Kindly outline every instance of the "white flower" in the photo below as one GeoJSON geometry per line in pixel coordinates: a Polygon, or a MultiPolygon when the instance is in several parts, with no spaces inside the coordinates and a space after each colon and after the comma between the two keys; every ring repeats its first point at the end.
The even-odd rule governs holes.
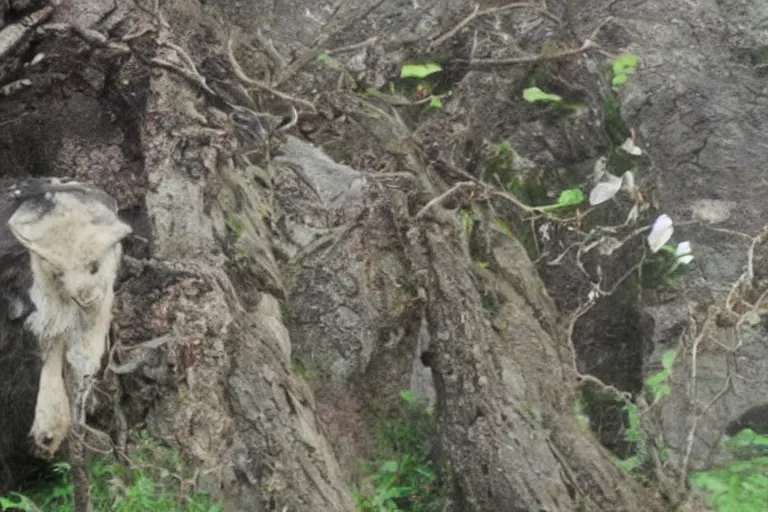
{"type": "Polygon", "coordinates": [[[597,183],[590,193],[589,199],[590,205],[595,206],[613,198],[621,189],[631,195],[634,194],[636,186],[633,173],[627,170],[620,178],[604,170],[605,162],[598,162],[595,167],[595,174],[597,183]]]}
{"type": "Polygon", "coordinates": [[[621,189],[626,192],[630,194],[634,194],[636,189],[634,174],[628,170],[622,176],[622,184],[621,189]]]}
{"type": "Polygon", "coordinates": [[[630,154],[634,156],[639,156],[643,154],[642,149],[635,145],[633,138],[627,138],[622,145],[621,149],[630,154]]]}
{"type": "Polygon", "coordinates": [[[661,214],[655,221],[651,231],[647,238],[651,252],[655,253],[663,247],[670,239],[674,231],[673,223],[670,217],[665,214],[661,214]]]}
{"type": "Polygon", "coordinates": [[[622,179],[611,174],[605,172],[605,181],[598,182],[590,193],[589,200],[591,206],[600,204],[610,199],[618,193],[622,185],[622,179]]]}
{"type": "Polygon", "coordinates": [[[685,265],[689,264],[693,261],[694,257],[692,254],[691,245],[689,241],[679,242],[676,249],[675,254],[679,263],[685,265]]]}

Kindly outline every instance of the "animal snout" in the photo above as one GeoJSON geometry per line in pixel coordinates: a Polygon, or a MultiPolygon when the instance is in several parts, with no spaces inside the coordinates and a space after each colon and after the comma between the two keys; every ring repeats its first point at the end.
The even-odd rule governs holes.
{"type": "Polygon", "coordinates": [[[80,307],[85,308],[89,307],[95,304],[100,300],[101,296],[98,290],[92,289],[80,289],[73,298],[74,300],[80,307]]]}

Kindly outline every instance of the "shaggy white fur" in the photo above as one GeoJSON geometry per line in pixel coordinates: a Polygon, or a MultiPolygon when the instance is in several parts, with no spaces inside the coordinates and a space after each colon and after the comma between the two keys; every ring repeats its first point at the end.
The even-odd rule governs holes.
{"type": "MultiPolygon", "coordinates": [[[[122,252],[120,241],[131,232],[131,228],[117,217],[116,206],[105,203],[103,192],[83,186],[81,190],[48,192],[43,201],[27,201],[22,203],[8,222],[11,232],[29,250],[33,281],[29,296],[36,309],[24,323],[38,338],[43,359],[43,364],[34,422],[30,433],[36,444],[38,455],[48,458],[52,457],[69,434],[73,414],[76,421],[82,421],[84,396],[99,369],[105,351],[114,294],[113,289],[122,252]],[[76,389],[74,408],[70,404],[63,376],[65,354],[72,373],[76,389]]],[[[69,182],[67,186],[80,184],[69,182]]]]}

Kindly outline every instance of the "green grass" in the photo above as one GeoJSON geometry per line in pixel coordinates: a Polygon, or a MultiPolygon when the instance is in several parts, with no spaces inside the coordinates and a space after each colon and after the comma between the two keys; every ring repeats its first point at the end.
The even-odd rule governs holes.
{"type": "MultiPolygon", "coordinates": [[[[223,509],[207,495],[194,491],[192,479],[176,452],[155,443],[145,434],[140,437],[130,463],[122,464],[106,458],[92,458],[88,463],[91,500],[94,512],[219,512],[223,509]]],[[[0,499],[0,505],[4,511],[43,512],[69,512],[73,510],[73,488],[70,466],[66,463],[56,463],[54,467],[55,478],[41,482],[33,488],[26,489],[21,493],[14,493],[0,499]]]]}
{"type": "Polygon", "coordinates": [[[733,460],[707,471],[694,472],[689,479],[693,487],[703,490],[707,495],[708,502],[719,512],[763,512],[768,501],[768,436],[758,434],[750,429],[745,429],[735,436],[726,440],[726,448],[739,458],[733,460]]]}
{"type": "Polygon", "coordinates": [[[373,488],[372,492],[364,493],[357,490],[353,491],[353,496],[360,512],[424,512],[441,509],[447,498],[447,486],[443,484],[440,471],[435,468],[431,456],[432,441],[435,433],[435,425],[431,410],[405,390],[401,394],[404,404],[389,417],[381,421],[378,426],[378,459],[364,464],[364,469],[371,482],[373,488]]]}

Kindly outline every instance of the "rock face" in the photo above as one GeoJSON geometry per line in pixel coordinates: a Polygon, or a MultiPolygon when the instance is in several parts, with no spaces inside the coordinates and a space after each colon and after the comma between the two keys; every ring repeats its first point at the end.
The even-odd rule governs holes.
{"type": "MultiPolygon", "coordinates": [[[[45,29],[3,46],[10,24],[0,35],[0,86],[24,76],[0,100],[0,159],[8,176],[66,175],[102,188],[118,200],[121,216],[133,226],[116,295],[112,344],[101,400],[91,420],[122,444],[126,429],[140,423],[200,467],[199,485],[224,499],[228,510],[352,511],[353,464],[372,446],[367,414],[385,408],[406,387],[430,397],[437,412],[439,455],[454,467],[457,510],[661,510],[657,496],[640,489],[576,423],[572,407],[579,371],[635,393],[665,347],[681,347],[670,398],[662,403],[659,424],[678,469],[703,468],[719,435],[736,420],[757,426],[761,393],[743,392],[766,384],[760,324],[742,330],[744,303],[705,323],[707,306],[720,303],[741,272],[762,219],[760,55],[759,2],[690,8],[661,2],[548,1],[548,10],[483,2],[473,16],[464,1],[306,3],[224,2],[198,4],[172,0],[153,13],[133,4],[90,1],[56,6],[45,29]],[[678,221],[674,240],[691,239],[698,265],[672,300],[622,291],[602,300],[572,327],[569,316],[586,300],[598,268],[607,289],[620,282],[644,243],[627,244],[620,258],[552,265],[574,233],[538,218],[533,241],[517,205],[490,195],[476,180],[488,172],[489,147],[506,140],[517,156],[513,168],[525,178],[524,199],[553,203],[559,189],[584,185],[596,159],[613,151],[630,132],[613,118],[607,127],[603,55],[582,44],[589,38],[611,53],[635,53],[641,66],[620,93],[622,115],[649,158],[638,181],[653,205],[678,221]],[[451,90],[437,112],[422,103],[399,109],[349,90],[382,87],[396,79],[402,59],[449,53],[436,93],[451,90]],[[521,91],[534,83],[579,105],[566,112],[523,101],[521,91]],[[473,206],[469,229],[456,214],[473,206]],[[297,375],[297,367],[310,367],[314,378],[297,375]],[[62,29],[66,22],[87,30],[62,29]]],[[[766,279],[760,244],[755,244],[751,281],[736,294],[755,305],[766,279]]],[[[37,392],[26,376],[2,395],[25,411],[33,405],[10,397],[37,392]]],[[[624,223],[627,206],[618,201],[594,214],[612,225],[624,223]]],[[[6,21],[41,7],[12,4],[6,21]]],[[[32,353],[17,356],[36,373],[32,353]]]]}
{"type": "Polygon", "coordinates": [[[672,380],[674,384],[670,399],[661,405],[661,429],[668,446],[674,449],[678,469],[703,469],[716,454],[718,442],[730,424],[751,409],[753,420],[746,423],[758,426],[765,421],[754,422],[755,410],[765,403],[767,354],[764,342],[764,326],[743,321],[742,314],[755,307],[766,286],[763,264],[766,246],[757,238],[750,263],[750,246],[765,226],[765,180],[762,169],[766,154],[765,129],[768,118],[763,71],[765,60],[765,28],[758,22],[768,14],[768,7],[760,1],[739,1],[705,4],[630,3],[588,2],[573,23],[584,38],[603,15],[612,16],[595,41],[638,56],[643,68],[628,83],[621,111],[653,158],[652,170],[658,207],[677,221],[675,240],[691,240],[697,260],[696,270],[686,277],[682,291],[670,302],[651,305],[649,312],[655,326],[648,331],[659,350],[677,346],[682,350],[672,380]],[[734,286],[744,272],[749,272],[753,273],[740,286],[734,286]],[[710,304],[717,308],[705,323],[710,304]]]}

